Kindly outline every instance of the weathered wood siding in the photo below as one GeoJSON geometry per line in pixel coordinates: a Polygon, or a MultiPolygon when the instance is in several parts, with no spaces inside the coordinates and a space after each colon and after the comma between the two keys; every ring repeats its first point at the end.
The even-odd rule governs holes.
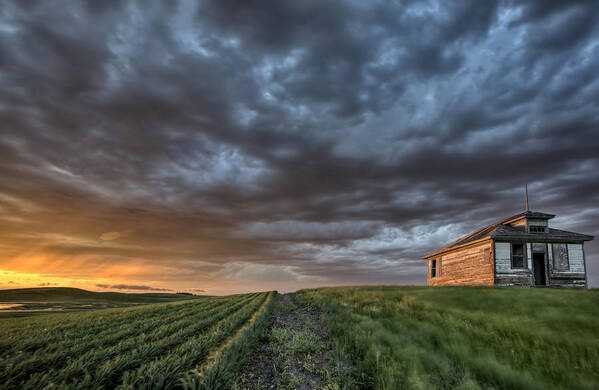
{"type": "Polygon", "coordinates": [[[498,273],[509,272],[511,271],[511,257],[510,259],[511,250],[510,243],[496,242],[495,245],[495,259],[496,269],[498,273]]]}
{"type": "Polygon", "coordinates": [[[584,260],[584,249],[582,244],[567,244],[567,248],[569,267],[568,271],[553,271],[553,251],[550,243],[549,245],[550,260],[549,264],[550,270],[550,285],[566,287],[582,287],[586,286],[586,280],[584,260]]]}
{"type": "Polygon", "coordinates": [[[585,269],[584,265],[583,244],[568,244],[568,255],[570,268],[569,272],[574,273],[584,273],[584,269],[585,269]]]}
{"type": "Polygon", "coordinates": [[[531,286],[534,282],[533,276],[531,270],[531,255],[530,244],[526,244],[526,264],[528,264],[528,269],[524,269],[520,268],[516,269],[512,269],[511,264],[511,243],[507,242],[495,242],[495,285],[509,286],[514,285],[531,286]]]}
{"type": "Polygon", "coordinates": [[[433,278],[430,277],[431,260],[429,260],[428,284],[433,286],[448,285],[493,285],[494,281],[494,270],[492,250],[492,243],[489,241],[477,246],[466,248],[445,254],[437,257],[437,277],[433,278]]]}

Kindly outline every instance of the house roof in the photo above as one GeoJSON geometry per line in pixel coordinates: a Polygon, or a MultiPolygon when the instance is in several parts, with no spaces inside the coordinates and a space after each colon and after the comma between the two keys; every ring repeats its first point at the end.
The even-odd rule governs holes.
{"type": "Polygon", "coordinates": [[[495,239],[528,239],[536,241],[542,240],[545,241],[589,241],[594,239],[593,236],[557,229],[549,228],[547,233],[530,233],[526,232],[523,226],[516,227],[505,225],[499,225],[491,236],[495,239]]]}
{"type": "Polygon", "coordinates": [[[423,257],[427,258],[467,244],[472,242],[489,238],[498,240],[509,239],[525,239],[537,241],[539,240],[547,242],[558,241],[589,241],[595,238],[592,236],[557,229],[549,228],[547,233],[528,233],[523,226],[511,226],[507,224],[523,218],[532,219],[543,219],[547,220],[555,217],[555,215],[540,212],[526,211],[501,220],[500,220],[471,233],[423,257]]]}

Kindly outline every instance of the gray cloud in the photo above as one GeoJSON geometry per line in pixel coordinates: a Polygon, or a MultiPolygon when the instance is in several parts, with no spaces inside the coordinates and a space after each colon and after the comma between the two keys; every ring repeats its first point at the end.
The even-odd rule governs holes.
{"type": "MultiPolygon", "coordinates": [[[[489,222],[522,210],[522,185],[529,181],[533,208],[561,215],[555,225],[597,236],[599,148],[598,12],[594,2],[463,1],[441,7],[434,2],[242,2],[182,2],[140,7],[131,2],[34,3],[13,2],[0,10],[0,118],[3,124],[0,140],[0,253],[6,269],[25,269],[21,256],[45,254],[49,272],[61,272],[67,277],[118,276],[110,267],[122,264],[139,281],[202,283],[234,273],[245,286],[244,274],[255,275],[257,287],[270,275],[297,282],[294,286],[346,283],[424,283],[426,270],[419,256],[489,222]],[[61,266],[67,257],[72,267],[61,266]]],[[[598,244],[591,242],[587,250],[591,284],[599,284],[598,244]]]]}

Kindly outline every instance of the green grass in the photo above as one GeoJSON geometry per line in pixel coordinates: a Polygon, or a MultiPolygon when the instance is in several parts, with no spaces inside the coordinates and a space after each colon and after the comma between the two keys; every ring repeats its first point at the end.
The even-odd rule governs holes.
{"type": "Polygon", "coordinates": [[[276,346],[280,348],[284,348],[284,351],[291,353],[297,356],[302,356],[300,355],[316,352],[321,346],[320,340],[318,338],[314,333],[307,331],[295,331],[279,328],[273,328],[271,334],[271,342],[276,346]]]}
{"type": "Polygon", "coordinates": [[[433,388],[454,389],[541,389],[564,388],[599,389],[599,290],[572,290],[432,287],[341,287],[309,290],[302,290],[297,298],[308,305],[316,305],[324,309],[327,326],[335,343],[352,359],[355,366],[354,375],[362,388],[391,389],[428,389],[433,388]]]}
{"type": "MultiPolygon", "coordinates": [[[[243,340],[247,345],[248,333],[256,322],[253,318],[264,317],[264,308],[272,302],[273,293],[257,293],[123,308],[0,320],[0,387],[4,389],[43,389],[47,388],[68,389],[140,389],[183,388],[185,378],[193,372],[206,370],[205,366],[214,366],[212,354],[219,350],[218,356],[229,356],[228,361],[234,361],[235,352],[228,352],[243,340]]],[[[236,364],[223,364],[222,370],[231,376],[236,364]]]]}

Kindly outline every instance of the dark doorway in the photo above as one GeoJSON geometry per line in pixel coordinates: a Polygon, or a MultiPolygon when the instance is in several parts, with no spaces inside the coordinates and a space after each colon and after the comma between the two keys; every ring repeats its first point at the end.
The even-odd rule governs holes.
{"type": "Polygon", "coordinates": [[[545,254],[543,253],[533,253],[533,263],[535,279],[535,285],[542,286],[546,285],[546,279],[545,264],[544,260],[545,254]]]}

